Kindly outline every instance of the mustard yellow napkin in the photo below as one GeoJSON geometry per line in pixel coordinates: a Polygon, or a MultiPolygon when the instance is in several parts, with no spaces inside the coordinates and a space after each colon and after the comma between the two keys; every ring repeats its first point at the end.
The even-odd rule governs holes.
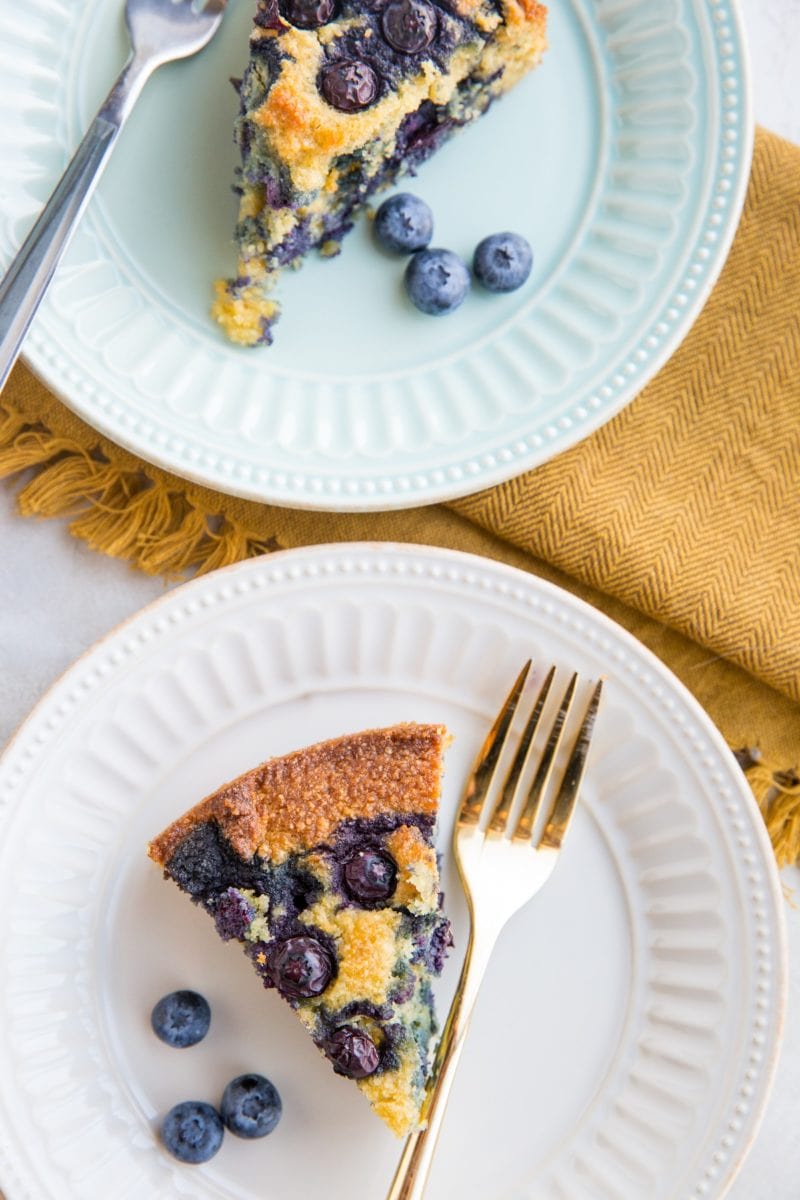
{"type": "Polygon", "coordinates": [[[350,516],[297,512],[224,497],[145,464],[95,433],[45,390],[24,366],[18,366],[0,399],[0,476],[19,476],[19,507],[24,515],[71,517],[70,531],[94,547],[154,574],[207,570],[274,549],[337,540],[382,539],[449,546],[495,557],[558,582],[607,612],[663,658],[706,707],[733,747],[760,746],[765,761],[749,764],[748,774],[767,820],[780,863],[795,860],[800,852],[800,782],[794,774],[800,743],[800,149],[759,130],[744,216],[722,277],[691,333],[661,373],[626,410],[587,440],[536,471],[462,501],[404,513],[350,516]]]}

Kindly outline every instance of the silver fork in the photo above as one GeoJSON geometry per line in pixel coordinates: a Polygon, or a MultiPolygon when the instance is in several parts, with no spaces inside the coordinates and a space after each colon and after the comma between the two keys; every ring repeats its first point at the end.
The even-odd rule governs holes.
{"type": "Polygon", "coordinates": [[[595,685],[580,726],[567,752],[568,759],[540,835],[534,844],[533,837],[544,795],[554,767],[578,684],[577,673],[569,681],[521,805],[520,784],[533,770],[534,740],[556,673],[552,667],[543,681],[487,825],[481,826],[484,805],[499,776],[500,764],[521,696],[532,665],[530,661],[523,668],[489,732],[473,766],[456,821],[454,836],[455,856],[469,906],[471,930],[461,975],[435,1058],[421,1114],[421,1128],[408,1137],[387,1200],[422,1200],[447,1101],[465,1042],[474,1005],[495,944],[507,920],[542,888],[553,871],[577,801],[602,690],[602,681],[595,685]]]}
{"type": "Polygon", "coordinates": [[[203,7],[197,0],[126,0],[125,18],[131,44],[131,55],[89,129],[51,197],[0,284],[0,390],[12,368],[29,327],[64,252],[94,190],[120,132],[149,76],[162,64],[198,53],[210,40],[220,24],[227,0],[208,0],[203,7]]]}

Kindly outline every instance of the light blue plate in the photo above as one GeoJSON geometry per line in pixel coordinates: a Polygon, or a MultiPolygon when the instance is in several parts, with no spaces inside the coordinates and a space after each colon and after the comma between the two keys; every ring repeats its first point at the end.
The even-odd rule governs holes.
{"type": "MultiPolygon", "coordinates": [[[[401,289],[403,263],[376,250],[362,221],[334,261],[313,260],[279,284],[283,313],[272,349],[246,350],[228,345],[207,316],[212,280],[233,270],[234,92],[227,81],[243,69],[253,0],[233,0],[220,36],[198,59],[166,68],[150,83],[26,344],[27,361],[72,408],[109,437],[159,465],[228,493],[300,507],[350,511],[409,507],[473,492],[540,464],[584,437],[624,407],[674,351],[697,315],[724,262],[743,202],[752,150],[752,113],[742,25],[734,0],[555,0],[550,9],[550,49],[542,66],[477,124],[444,147],[411,184],[436,213],[435,241],[469,257],[488,232],[511,228],[527,236],[535,249],[534,273],[525,289],[503,298],[474,291],[460,310],[446,318],[426,318],[411,307],[401,289]]],[[[34,0],[0,12],[0,176],[4,181],[0,258],[9,261],[126,54],[119,0],[34,0]]]]}

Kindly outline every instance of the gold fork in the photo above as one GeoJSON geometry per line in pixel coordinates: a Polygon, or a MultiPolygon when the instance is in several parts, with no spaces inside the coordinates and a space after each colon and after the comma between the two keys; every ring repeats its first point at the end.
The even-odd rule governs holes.
{"type": "Polygon", "coordinates": [[[495,944],[507,920],[542,888],[553,871],[576,804],[602,690],[602,681],[596,684],[578,730],[568,750],[568,759],[541,833],[534,845],[533,836],[545,791],[552,774],[578,684],[578,674],[573,674],[564,694],[521,806],[517,803],[520,784],[533,768],[534,738],[556,675],[553,666],[542,683],[487,825],[480,826],[485,802],[494,788],[517,708],[532,665],[530,659],[521,671],[492,726],[472,768],[454,828],[454,852],[469,907],[471,922],[470,936],[459,982],[436,1054],[421,1114],[421,1127],[409,1136],[386,1200],[422,1200],[448,1098],[466,1038],[474,1005],[495,944]]]}

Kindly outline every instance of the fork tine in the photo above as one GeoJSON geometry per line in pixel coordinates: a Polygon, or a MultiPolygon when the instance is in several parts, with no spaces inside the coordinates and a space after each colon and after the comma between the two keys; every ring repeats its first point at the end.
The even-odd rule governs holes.
{"type": "Polygon", "coordinates": [[[457,818],[457,825],[463,826],[478,825],[486,796],[490,789],[501,753],[532,663],[530,658],[523,667],[485,739],[473,766],[465,791],[460,812],[457,818]]]}
{"type": "Polygon", "coordinates": [[[512,808],[519,781],[530,760],[534,738],[555,674],[555,667],[551,667],[543,683],[536,700],[534,708],[524,730],[520,743],[511,767],[505,780],[500,797],[491,818],[487,832],[503,834],[512,808]]]}
{"type": "Polygon", "coordinates": [[[576,738],[574,746],[539,845],[559,850],[572,817],[585,769],[591,738],[599,705],[603,683],[601,679],[596,685],[576,738]]]}
{"type": "Polygon", "coordinates": [[[529,790],[525,806],[513,834],[514,841],[530,841],[543,795],[553,768],[557,751],[576,689],[578,677],[576,672],[571,678],[554,721],[537,770],[529,790]]]}

